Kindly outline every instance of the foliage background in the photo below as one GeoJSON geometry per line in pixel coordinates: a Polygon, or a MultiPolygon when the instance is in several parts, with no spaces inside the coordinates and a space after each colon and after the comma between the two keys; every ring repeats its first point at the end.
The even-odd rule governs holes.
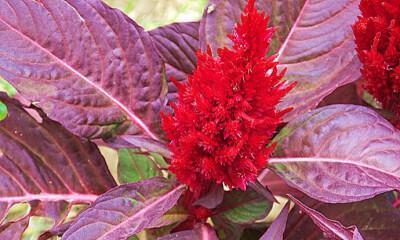
{"type": "MultiPolygon", "coordinates": [[[[137,23],[147,30],[151,30],[160,26],[169,24],[175,22],[179,22],[196,21],[201,19],[202,13],[207,1],[208,0],[102,0],[112,7],[117,8],[124,12],[137,23]]],[[[42,217],[33,217],[30,221],[29,226],[24,233],[22,240],[36,240],[42,232],[51,228],[52,224],[52,220],[42,217]]],[[[118,158],[117,152],[112,149],[104,147],[100,147],[100,151],[104,155],[111,172],[115,177],[118,158]]],[[[16,219],[26,214],[28,210],[28,204],[21,203],[13,206],[8,215],[8,220],[16,219]]],[[[15,90],[6,82],[0,78],[0,91],[2,90],[12,94],[15,90]]],[[[74,215],[74,208],[70,214],[74,215]]],[[[56,236],[51,239],[58,239],[56,236]]],[[[77,205],[77,210],[80,208],[77,205]]]]}
{"type": "Polygon", "coordinates": [[[113,7],[118,8],[124,12],[147,30],[155,28],[159,26],[175,22],[182,22],[198,20],[201,18],[202,12],[208,0],[106,0],[104,1],[113,7]]]}

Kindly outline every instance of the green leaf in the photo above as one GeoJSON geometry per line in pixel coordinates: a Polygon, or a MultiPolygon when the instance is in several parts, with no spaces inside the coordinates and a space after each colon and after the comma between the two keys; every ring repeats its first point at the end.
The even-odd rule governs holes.
{"type": "Polygon", "coordinates": [[[160,168],[164,169],[168,168],[169,165],[168,164],[163,157],[163,156],[157,153],[150,153],[150,155],[154,160],[160,168]]]}
{"type": "Polygon", "coordinates": [[[2,78],[0,76],[0,92],[6,92],[8,96],[12,97],[16,93],[16,89],[9,83],[2,78]]]}
{"type": "Polygon", "coordinates": [[[249,188],[245,192],[237,190],[225,193],[223,201],[219,208],[221,216],[225,219],[231,222],[239,224],[249,224],[253,223],[257,220],[265,218],[272,207],[272,203],[267,200],[262,196],[253,190],[249,188]]]}
{"type": "Polygon", "coordinates": [[[165,214],[154,223],[151,228],[158,228],[176,224],[182,222],[187,219],[189,215],[188,214],[185,208],[181,207],[183,206],[176,205],[165,213],[165,214]]]}
{"type": "Polygon", "coordinates": [[[6,105],[2,102],[0,100],[0,121],[4,120],[7,116],[7,112],[8,113],[6,105]]]}
{"type": "Polygon", "coordinates": [[[118,159],[119,157],[118,166],[118,179],[120,183],[128,183],[135,182],[157,176],[162,176],[161,171],[150,155],[146,155],[145,153],[141,153],[133,149],[120,149],[118,152],[118,159]]]}
{"type": "Polygon", "coordinates": [[[44,217],[32,216],[30,219],[28,227],[24,232],[22,238],[22,240],[37,240],[42,233],[47,231],[51,229],[51,228],[54,224],[54,220],[50,218],[44,217]]]}

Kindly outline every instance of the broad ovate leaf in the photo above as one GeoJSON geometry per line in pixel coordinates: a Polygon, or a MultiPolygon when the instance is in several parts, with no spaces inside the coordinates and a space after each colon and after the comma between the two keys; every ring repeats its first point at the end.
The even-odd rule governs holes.
{"type": "Polygon", "coordinates": [[[118,186],[102,195],[88,208],[77,217],[66,232],[62,235],[62,240],[81,240],[84,235],[86,240],[124,240],[135,234],[156,223],[161,216],[174,206],[185,188],[183,185],[176,186],[168,180],[161,177],[156,177],[138,182],[118,186]]]}
{"type": "MultiPolygon", "coordinates": [[[[240,21],[240,16],[248,0],[210,0],[208,5],[204,11],[204,15],[200,23],[200,30],[199,39],[201,48],[205,50],[209,45],[214,54],[218,48],[226,46],[231,46],[231,41],[226,36],[231,33],[234,28],[234,24],[240,21]]],[[[271,43],[271,51],[276,52],[285,40],[289,32],[297,18],[306,0],[256,0],[256,8],[260,11],[264,11],[270,18],[270,26],[273,26],[277,28],[277,32],[275,34],[271,43]]]]}
{"type": "Polygon", "coordinates": [[[29,0],[0,0],[0,52],[5,53],[0,55],[0,75],[9,82],[26,98],[42,108],[50,118],[61,123],[69,130],[78,135],[90,138],[105,137],[127,131],[131,134],[140,135],[155,139],[159,121],[159,111],[164,103],[163,98],[166,92],[166,85],[163,73],[163,64],[157,53],[150,37],[143,29],[118,10],[109,7],[99,0],[45,0],[41,1],[29,0]]]}
{"type": "MultiPolygon", "coordinates": [[[[271,53],[277,53],[277,60],[280,64],[280,69],[287,68],[285,79],[289,81],[296,81],[297,85],[282,101],[278,106],[281,110],[292,106],[294,110],[284,116],[284,120],[289,121],[308,110],[316,107],[321,100],[332,92],[338,87],[354,81],[360,78],[360,64],[356,55],[354,41],[351,26],[359,15],[358,0],[323,0],[319,1],[265,0],[256,0],[256,7],[270,16],[270,25],[277,28],[275,38],[271,43],[271,53]]],[[[230,40],[225,36],[232,31],[234,24],[238,21],[246,0],[211,0],[205,11],[200,26],[199,39],[200,45],[203,50],[209,45],[215,54],[217,47],[230,46],[230,40]]]]}
{"type": "Polygon", "coordinates": [[[293,110],[285,116],[285,120],[289,121],[308,110],[316,107],[321,100],[332,92],[338,87],[360,79],[360,64],[355,52],[355,48],[353,34],[351,27],[359,13],[358,6],[359,0],[324,0],[322,1],[306,1],[296,21],[279,51],[277,60],[281,63],[281,67],[288,68],[284,78],[290,81],[297,81],[297,86],[282,100],[281,108],[293,107],[293,110]]]}
{"type": "Polygon", "coordinates": [[[287,202],[277,217],[274,221],[268,228],[268,229],[264,235],[259,239],[262,240],[271,240],[269,239],[278,240],[283,240],[283,236],[285,229],[288,216],[290,208],[290,202],[287,202]]]}
{"type": "Polygon", "coordinates": [[[312,209],[305,205],[300,201],[293,197],[289,195],[289,198],[304,212],[309,216],[312,220],[324,233],[324,235],[330,239],[339,240],[363,240],[363,238],[358,230],[356,226],[344,227],[340,222],[326,218],[324,215],[313,209],[312,209]]]}
{"type": "Polygon", "coordinates": [[[1,181],[0,192],[0,222],[4,218],[7,212],[13,204],[23,202],[29,203],[31,208],[30,214],[49,217],[53,219],[56,224],[62,221],[66,216],[72,204],[77,203],[91,203],[102,193],[115,186],[115,182],[108,170],[104,159],[98,150],[96,145],[86,140],[81,139],[73,135],[57,123],[47,118],[45,114],[36,109],[24,109],[20,103],[9,98],[5,93],[0,93],[0,100],[8,107],[8,116],[0,124],[0,177],[1,181]],[[36,112],[37,116],[31,116],[28,112],[36,112]]]}
{"type": "Polygon", "coordinates": [[[176,97],[177,89],[175,85],[170,80],[172,77],[178,81],[186,81],[187,75],[191,74],[196,65],[197,60],[196,57],[196,52],[199,48],[198,38],[199,26],[199,22],[184,22],[182,23],[176,23],[157,28],[149,32],[161,57],[165,64],[167,81],[168,81],[168,99],[172,99],[176,97]]]}
{"type": "MultiPolygon", "coordinates": [[[[391,194],[383,194],[371,199],[365,200],[361,202],[342,204],[331,204],[323,203],[303,196],[300,200],[309,207],[322,214],[327,218],[339,221],[345,226],[355,225],[365,239],[372,240],[378,239],[393,240],[397,240],[400,235],[400,230],[398,227],[400,223],[400,210],[392,207],[392,199],[388,196],[391,194]]],[[[288,220],[288,225],[285,232],[285,239],[290,240],[296,240],[306,238],[309,240],[318,240],[322,239],[324,235],[318,226],[313,223],[310,217],[303,211],[297,211],[300,209],[296,207],[291,213],[288,220]]]]}
{"type": "Polygon", "coordinates": [[[158,240],[218,240],[218,238],[213,228],[210,226],[206,224],[199,224],[201,225],[196,225],[194,229],[190,230],[188,230],[172,233],[162,237],[158,238],[158,240]]]}
{"type": "Polygon", "coordinates": [[[269,164],[274,171],[286,180],[289,185],[318,200],[331,203],[359,201],[393,189],[400,189],[400,132],[381,116],[372,110],[365,107],[353,105],[332,105],[314,110],[289,123],[282,131],[286,133],[286,137],[282,137],[274,154],[276,158],[270,159],[269,164]]]}

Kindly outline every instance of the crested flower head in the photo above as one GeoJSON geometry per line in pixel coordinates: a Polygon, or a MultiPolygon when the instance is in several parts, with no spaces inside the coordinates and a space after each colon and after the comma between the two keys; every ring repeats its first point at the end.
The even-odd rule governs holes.
{"type": "Polygon", "coordinates": [[[357,48],[358,54],[363,66],[361,71],[364,79],[364,88],[386,109],[392,111],[396,114],[400,113],[399,109],[400,105],[400,61],[400,0],[361,0],[360,5],[361,15],[353,27],[357,48]]]}
{"type": "Polygon", "coordinates": [[[170,148],[173,154],[173,158],[170,169],[177,177],[179,181],[188,185],[191,191],[198,195],[205,191],[212,184],[224,184],[230,188],[236,188],[245,189],[247,182],[254,181],[259,171],[266,166],[268,158],[273,146],[266,147],[281,120],[281,116],[289,110],[277,111],[276,106],[284,95],[290,90],[293,85],[288,86],[282,79],[284,72],[278,72],[277,64],[274,60],[275,56],[265,57],[274,29],[267,27],[268,19],[263,13],[258,13],[254,6],[254,0],[250,0],[232,34],[228,35],[233,44],[231,49],[226,48],[218,49],[217,56],[213,57],[210,49],[205,53],[197,52],[197,67],[189,77],[187,83],[183,84],[176,82],[179,94],[176,103],[172,103],[173,115],[162,115],[162,125],[170,141],[170,148]]]}

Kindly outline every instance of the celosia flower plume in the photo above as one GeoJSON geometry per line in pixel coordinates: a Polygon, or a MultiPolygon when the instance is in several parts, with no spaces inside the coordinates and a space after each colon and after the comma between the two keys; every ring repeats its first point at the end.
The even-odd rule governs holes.
{"type": "Polygon", "coordinates": [[[364,87],[375,99],[381,103],[383,108],[393,112],[399,116],[400,110],[400,94],[400,6],[400,0],[362,0],[360,3],[360,8],[362,15],[354,25],[353,27],[359,58],[363,64],[362,73],[364,80],[364,87]]]}
{"type": "Polygon", "coordinates": [[[189,77],[187,83],[183,84],[176,82],[179,95],[176,103],[172,103],[173,115],[162,115],[162,125],[170,141],[170,148],[173,153],[173,158],[170,169],[177,177],[179,181],[188,185],[190,190],[196,195],[200,194],[212,184],[224,184],[230,188],[239,188],[244,190],[248,181],[254,181],[259,171],[265,167],[273,146],[266,147],[280,122],[281,118],[289,109],[278,111],[276,106],[285,94],[292,88],[293,84],[287,85],[282,79],[284,72],[278,72],[277,67],[278,63],[274,61],[275,56],[265,57],[275,29],[267,27],[268,19],[263,13],[258,13],[254,6],[254,0],[250,0],[232,34],[228,35],[233,44],[231,49],[226,48],[218,49],[217,56],[213,57],[211,51],[197,53],[197,67],[189,77]]]}

